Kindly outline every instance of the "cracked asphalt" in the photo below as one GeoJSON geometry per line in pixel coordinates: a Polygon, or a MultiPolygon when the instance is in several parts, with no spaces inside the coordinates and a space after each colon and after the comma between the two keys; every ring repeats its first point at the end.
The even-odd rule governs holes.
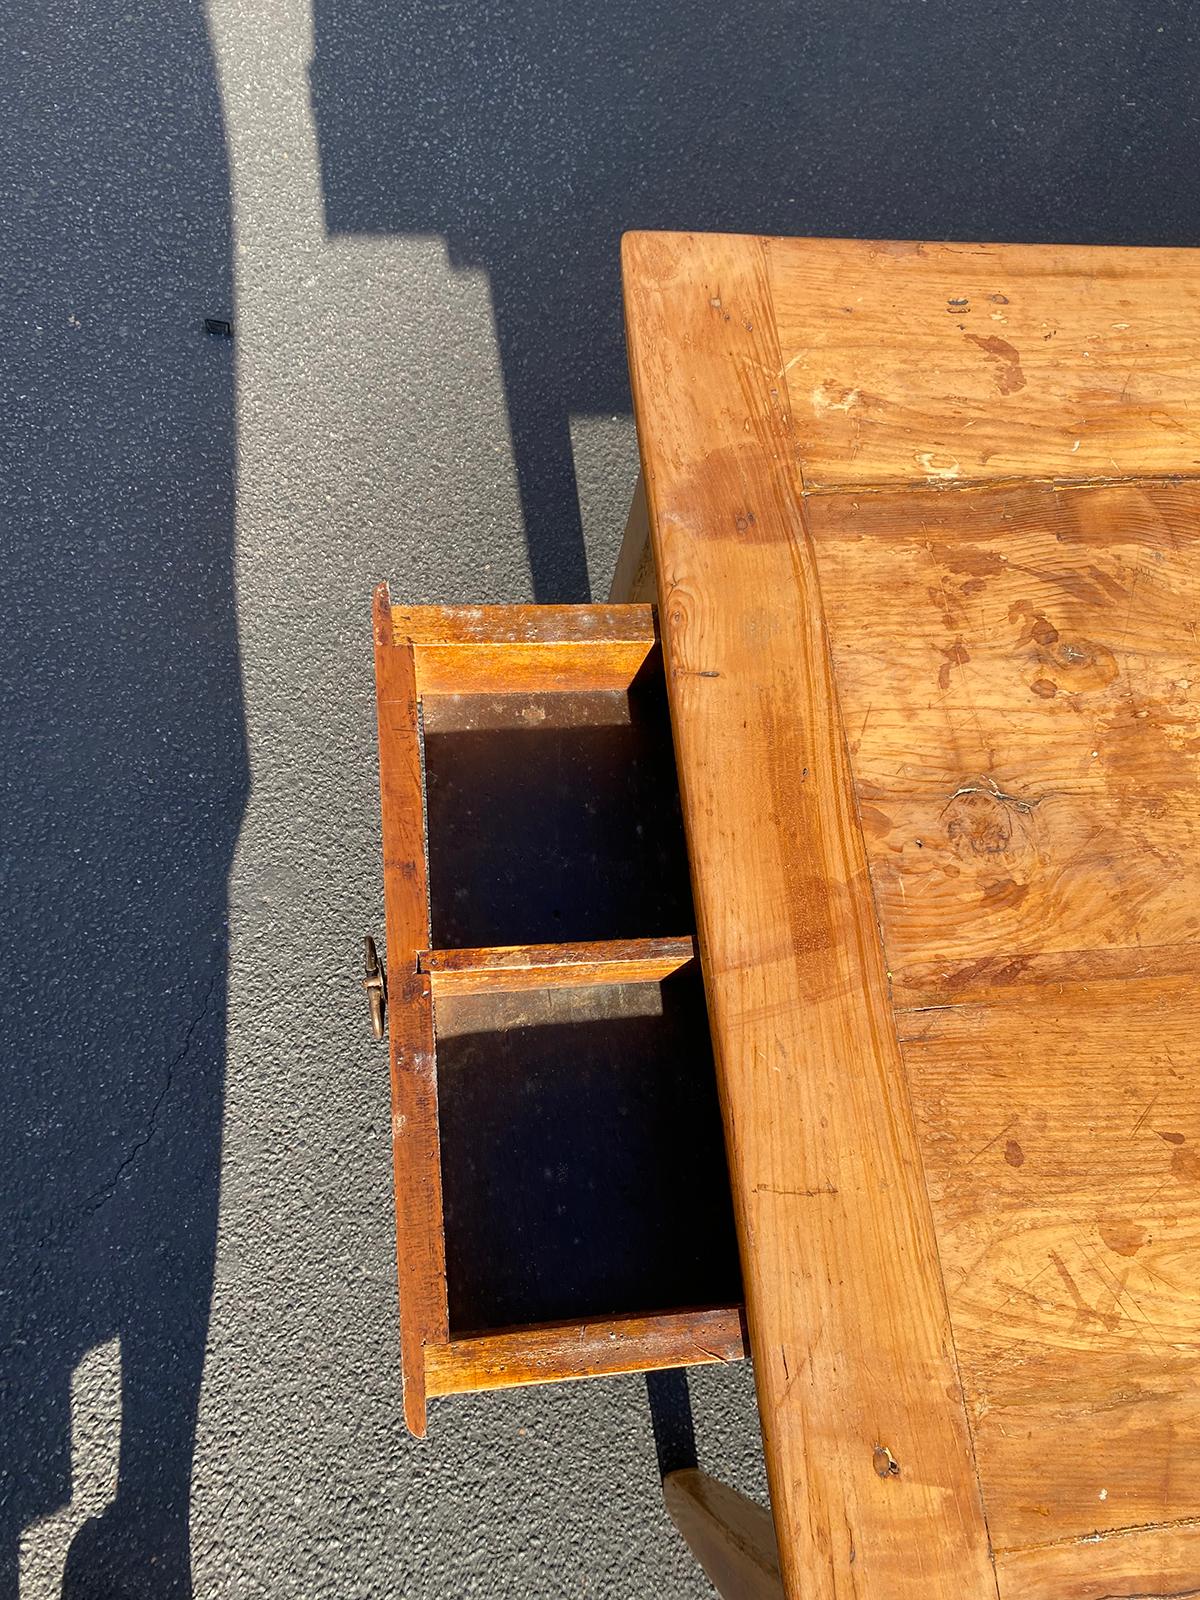
{"type": "MultiPolygon", "coordinates": [[[[701,226],[801,233],[1197,243],[1196,23],[1186,3],[834,5],[831,0],[705,8],[345,0],[45,0],[0,18],[6,105],[0,178],[6,233],[0,371],[4,450],[3,1004],[0,1008],[0,1600],[96,1596],[700,1596],[709,1592],[662,1514],[645,1384],[632,1378],[436,1403],[425,1444],[406,1438],[400,1412],[385,1057],[371,1042],[357,977],[361,933],[382,926],[368,597],[380,576],[406,601],[581,599],[605,593],[636,465],[621,344],[615,248],[623,226],[701,226]],[[204,333],[204,317],[232,318],[232,340],[204,333]]],[[[764,1496],[750,1371],[695,1371],[690,1393],[701,1461],[750,1494],[764,1496]]]]}

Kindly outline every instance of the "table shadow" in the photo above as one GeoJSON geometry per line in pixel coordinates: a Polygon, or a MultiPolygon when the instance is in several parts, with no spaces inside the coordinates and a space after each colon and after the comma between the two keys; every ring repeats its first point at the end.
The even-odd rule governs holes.
{"type": "Polygon", "coordinates": [[[700,229],[794,234],[1153,244],[1196,242],[1200,169],[1195,101],[1196,21],[1184,0],[1141,11],[1118,0],[1077,0],[1038,11],[998,1],[844,5],[840,0],[751,0],[734,10],[705,1],[685,7],[620,0],[601,6],[466,0],[449,7],[426,0],[313,0],[315,50],[311,73],[328,232],[443,235],[455,266],[485,270],[490,284],[534,594],[541,601],[589,598],[569,429],[570,415],[629,409],[618,271],[618,238],[625,228],[700,229]]]}

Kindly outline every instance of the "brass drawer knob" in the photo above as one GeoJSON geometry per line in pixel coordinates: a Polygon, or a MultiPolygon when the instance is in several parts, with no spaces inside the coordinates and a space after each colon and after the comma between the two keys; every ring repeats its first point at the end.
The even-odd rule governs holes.
{"type": "Polygon", "coordinates": [[[365,976],[361,982],[367,997],[373,1033],[376,1040],[381,1041],[384,1036],[384,1021],[386,1006],[386,984],[384,972],[379,960],[374,939],[369,935],[364,938],[365,976]]]}

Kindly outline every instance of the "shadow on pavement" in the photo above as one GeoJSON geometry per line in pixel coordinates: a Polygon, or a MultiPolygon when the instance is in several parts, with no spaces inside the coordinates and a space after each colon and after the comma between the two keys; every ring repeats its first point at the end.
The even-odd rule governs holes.
{"type": "Polygon", "coordinates": [[[444,235],[454,265],[484,269],[490,281],[535,597],[544,601],[589,598],[568,424],[570,414],[628,410],[618,269],[619,234],[632,227],[804,234],[1153,244],[1195,242],[1200,160],[1194,104],[1197,26],[1186,0],[1139,8],[1118,0],[1074,0],[1042,8],[1002,0],[843,4],[843,0],[752,0],[740,7],[619,0],[600,6],[465,0],[448,6],[428,0],[314,0],[315,42],[312,83],[329,232],[444,235]]]}
{"type": "MultiPolygon", "coordinates": [[[[120,1483],[114,1506],[79,1533],[66,1564],[69,1596],[188,1595],[187,1498],[215,1248],[225,1047],[226,879],[247,788],[232,572],[235,459],[232,347],[203,334],[204,316],[229,316],[232,297],[227,160],[213,64],[199,0],[111,7],[100,0],[44,0],[0,22],[6,106],[0,179],[7,230],[3,330],[5,625],[0,643],[4,703],[3,1000],[0,1010],[0,1597],[16,1593],[20,1531],[70,1499],[71,1374],[87,1350],[118,1337],[122,1360],[120,1483]]],[[[568,426],[570,414],[628,409],[616,248],[627,227],[695,227],[802,233],[1155,243],[1196,242],[1200,179],[1194,99],[1196,27],[1185,0],[1139,9],[1118,0],[1066,0],[1044,16],[1012,3],[839,4],[652,5],[316,0],[312,80],[329,232],[444,235],[455,266],[485,269],[491,285],[535,594],[540,601],[588,597],[568,426]]]]}
{"type": "Polygon", "coordinates": [[[4,733],[0,1155],[0,1596],[16,1595],[21,1531],[71,1500],[71,1373],[88,1350],[117,1338],[121,1354],[120,1473],[115,1502],[76,1533],[62,1590],[72,1598],[189,1595],[188,1493],[215,1252],[225,1050],[228,869],[248,788],[232,573],[235,457],[232,345],[204,333],[205,316],[229,318],[232,298],[228,165],[213,63],[199,0],[114,8],[100,0],[49,0],[9,11],[0,27],[6,112],[0,173],[6,228],[3,350],[5,626],[0,641],[4,733]]]}

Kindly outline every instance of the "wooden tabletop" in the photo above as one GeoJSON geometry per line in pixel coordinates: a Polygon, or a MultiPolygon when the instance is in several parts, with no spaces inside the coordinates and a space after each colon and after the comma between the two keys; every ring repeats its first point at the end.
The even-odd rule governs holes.
{"type": "Polygon", "coordinates": [[[627,327],[672,713],[737,1220],[769,1482],[787,1594],[809,1600],[1087,1600],[1200,1594],[1200,958],[1200,251],[859,242],[634,233],[623,244],[627,327]]]}

